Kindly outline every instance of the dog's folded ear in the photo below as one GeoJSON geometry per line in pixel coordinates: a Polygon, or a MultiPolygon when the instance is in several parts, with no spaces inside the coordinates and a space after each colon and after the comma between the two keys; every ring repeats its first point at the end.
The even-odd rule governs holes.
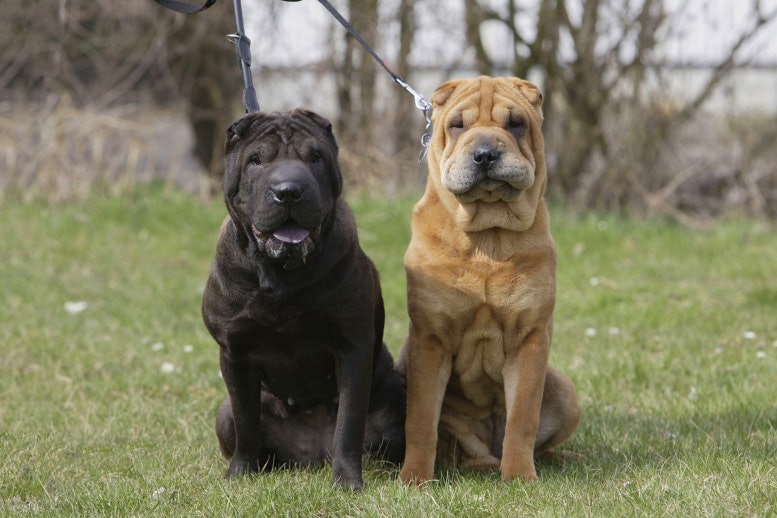
{"type": "Polygon", "coordinates": [[[227,130],[227,138],[226,143],[228,147],[238,140],[243,137],[246,131],[251,125],[253,121],[253,117],[249,115],[244,117],[243,117],[232,124],[227,130]]]}
{"type": "Polygon", "coordinates": [[[541,107],[543,100],[543,96],[538,87],[529,81],[517,78],[511,78],[511,80],[521,93],[531,104],[537,108],[541,107]]]}
{"type": "Polygon", "coordinates": [[[232,149],[237,142],[248,135],[252,128],[255,128],[272,119],[271,114],[261,113],[250,113],[236,121],[227,129],[226,148],[227,154],[232,149]]]}
{"type": "Polygon", "coordinates": [[[324,117],[310,110],[303,108],[297,108],[292,112],[292,116],[299,116],[304,117],[308,119],[315,124],[320,127],[328,133],[332,133],[332,125],[330,121],[324,117]]]}
{"type": "Polygon", "coordinates": [[[432,97],[432,102],[433,108],[441,106],[445,104],[458,85],[463,81],[459,80],[451,80],[444,83],[437,88],[434,93],[432,97]]]}

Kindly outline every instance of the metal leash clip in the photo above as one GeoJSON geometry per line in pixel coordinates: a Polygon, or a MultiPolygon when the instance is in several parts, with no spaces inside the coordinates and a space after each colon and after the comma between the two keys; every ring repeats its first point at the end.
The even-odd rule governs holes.
{"type": "Polygon", "coordinates": [[[412,87],[397,76],[393,79],[401,86],[414,97],[415,106],[420,110],[421,110],[425,113],[433,107],[427,102],[423,96],[412,88],[412,87]]]}
{"type": "Polygon", "coordinates": [[[412,88],[412,87],[397,76],[394,78],[397,83],[413,96],[416,108],[422,111],[427,123],[425,127],[426,133],[421,138],[422,149],[419,155],[418,161],[421,162],[427,154],[433,128],[429,113],[433,107],[425,99],[422,95],[412,88]]]}
{"type": "Polygon", "coordinates": [[[419,154],[418,162],[421,162],[425,157],[427,153],[431,139],[432,132],[433,128],[432,122],[428,114],[428,110],[424,109],[423,113],[427,123],[425,127],[426,133],[422,134],[421,140],[422,148],[419,154]]]}

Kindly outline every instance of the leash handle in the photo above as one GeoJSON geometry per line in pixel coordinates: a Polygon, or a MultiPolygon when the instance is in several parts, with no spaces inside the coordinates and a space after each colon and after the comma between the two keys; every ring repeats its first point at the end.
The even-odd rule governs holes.
{"type": "Polygon", "coordinates": [[[210,7],[215,4],[216,0],[206,0],[205,3],[199,6],[186,2],[175,0],[155,0],[156,2],[164,7],[174,11],[186,14],[194,14],[202,11],[210,7]]]}

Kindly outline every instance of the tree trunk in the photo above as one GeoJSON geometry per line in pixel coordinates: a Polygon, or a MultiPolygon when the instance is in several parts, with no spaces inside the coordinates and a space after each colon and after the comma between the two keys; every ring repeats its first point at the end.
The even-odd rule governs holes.
{"type": "MultiPolygon", "coordinates": [[[[394,150],[396,155],[405,155],[407,151],[411,151],[418,142],[420,134],[408,128],[414,128],[413,119],[415,108],[411,98],[404,89],[397,87],[393,89],[394,95],[394,150]]],[[[400,45],[397,60],[396,72],[411,85],[409,58],[415,34],[415,23],[414,0],[400,0],[398,15],[400,30],[400,45]]]]}
{"type": "Polygon", "coordinates": [[[493,65],[484,47],[480,32],[480,25],[485,19],[484,12],[482,7],[477,0],[465,0],[465,17],[466,37],[469,44],[475,50],[476,68],[478,73],[482,75],[491,75],[493,70],[493,65]]]}

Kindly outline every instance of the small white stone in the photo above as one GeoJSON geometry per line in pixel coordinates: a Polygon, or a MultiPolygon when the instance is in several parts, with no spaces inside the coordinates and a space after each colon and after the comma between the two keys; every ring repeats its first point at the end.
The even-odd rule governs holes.
{"type": "Polygon", "coordinates": [[[64,310],[70,314],[77,314],[82,312],[86,310],[88,305],[86,301],[68,301],[64,303],[64,310]]]}
{"type": "Polygon", "coordinates": [[[163,362],[160,366],[160,371],[163,373],[168,374],[173,373],[176,369],[176,365],[171,362],[163,362]]]}

